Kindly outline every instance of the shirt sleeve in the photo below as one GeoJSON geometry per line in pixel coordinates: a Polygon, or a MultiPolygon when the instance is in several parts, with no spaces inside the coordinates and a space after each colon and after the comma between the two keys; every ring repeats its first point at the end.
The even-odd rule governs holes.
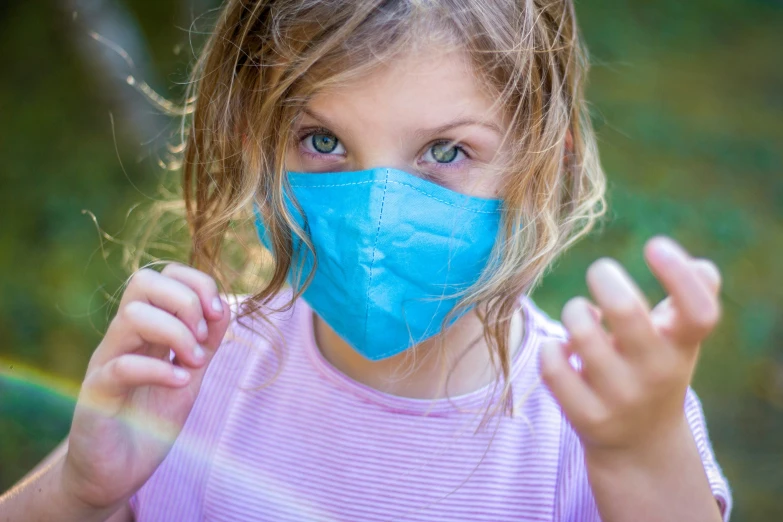
{"type": "MultiPolygon", "coordinates": [[[[560,470],[555,501],[555,521],[560,522],[602,522],[588,479],[583,448],[570,423],[564,418],[561,439],[561,455],[560,470]]],[[[732,506],[732,495],[727,481],[716,459],[709,439],[705,420],[700,401],[692,389],[688,388],[684,407],[686,416],[699,452],[710,487],[720,509],[724,521],[729,522],[732,506]]]]}
{"type": "Polygon", "coordinates": [[[711,489],[718,503],[724,521],[728,522],[731,512],[733,499],[729,485],[715,457],[711,443],[709,439],[706,423],[701,404],[695,392],[689,387],[686,394],[685,409],[686,416],[700,454],[711,489]]]}

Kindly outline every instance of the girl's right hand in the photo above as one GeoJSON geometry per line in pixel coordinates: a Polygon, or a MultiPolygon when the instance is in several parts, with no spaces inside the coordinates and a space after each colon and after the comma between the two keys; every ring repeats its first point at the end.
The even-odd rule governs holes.
{"type": "Polygon", "coordinates": [[[213,355],[225,335],[231,315],[227,303],[220,298],[214,279],[185,265],[169,264],[161,273],[145,268],[132,277],[123,295],[116,315],[89,363],[76,406],[62,470],[63,487],[80,501],[95,507],[108,507],[125,500],[144,484],[163,460],[183,427],[198,394],[204,374],[213,355]]]}

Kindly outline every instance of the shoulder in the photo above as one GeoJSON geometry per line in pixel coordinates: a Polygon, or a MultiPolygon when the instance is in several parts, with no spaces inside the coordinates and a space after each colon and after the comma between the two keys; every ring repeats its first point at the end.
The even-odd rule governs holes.
{"type": "MultiPolygon", "coordinates": [[[[567,341],[568,333],[562,324],[554,319],[543,310],[528,296],[522,296],[519,300],[523,321],[522,327],[523,337],[522,343],[512,363],[512,374],[538,379],[541,388],[545,388],[540,382],[540,352],[543,345],[548,341],[567,341]]],[[[578,361],[572,360],[572,364],[578,365],[578,361]]]]}
{"type": "Polygon", "coordinates": [[[230,307],[232,318],[223,343],[260,336],[269,336],[278,328],[282,327],[294,320],[301,310],[298,301],[294,299],[291,289],[285,289],[264,302],[258,303],[252,300],[252,296],[246,294],[240,295],[228,295],[224,296],[230,307]]]}
{"type": "MultiPolygon", "coordinates": [[[[557,432],[554,436],[557,444],[556,455],[553,459],[553,463],[556,467],[556,474],[554,490],[554,520],[563,521],[599,522],[600,518],[588,481],[582,445],[576,433],[554,397],[542,380],[540,372],[539,355],[543,343],[550,340],[565,341],[568,337],[568,332],[562,324],[548,315],[529,298],[525,297],[521,299],[525,320],[526,335],[533,339],[526,347],[531,351],[531,363],[528,372],[536,382],[539,401],[547,406],[547,415],[552,419],[557,419],[557,432]]],[[[573,355],[569,362],[576,368],[580,368],[580,361],[573,355]]]]}
{"type": "Polygon", "coordinates": [[[533,330],[536,332],[539,338],[546,338],[564,340],[567,338],[567,332],[561,323],[553,318],[544,311],[528,296],[524,296],[520,298],[520,302],[525,320],[525,328],[533,330]]]}
{"type": "Polygon", "coordinates": [[[523,316],[523,340],[512,363],[512,387],[514,398],[514,414],[534,426],[538,432],[543,424],[550,426],[550,437],[560,441],[559,453],[562,453],[564,433],[569,427],[560,407],[541,377],[540,366],[540,350],[545,342],[553,340],[565,340],[567,336],[565,328],[540,308],[528,297],[520,298],[523,316]]]}
{"type": "Polygon", "coordinates": [[[251,344],[257,348],[262,348],[266,346],[275,346],[284,344],[290,330],[300,323],[307,308],[301,299],[295,299],[293,293],[290,288],[286,288],[264,302],[253,301],[251,295],[231,295],[225,297],[231,308],[231,322],[223,340],[224,345],[230,343],[244,345],[251,344]]]}

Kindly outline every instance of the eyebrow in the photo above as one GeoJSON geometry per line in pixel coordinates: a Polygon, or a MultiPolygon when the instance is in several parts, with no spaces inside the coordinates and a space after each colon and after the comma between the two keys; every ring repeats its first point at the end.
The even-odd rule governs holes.
{"type": "MultiPolygon", "coordinates": [[[[502,136],[503,132],[501,128],[493,122],[466,118],[459,119],[431,129],[421,129],[414,132],[414,136],[420,139],[437,136],[455,128],[466,126],[479,126],[490,130],[502,136]]],[[[302,112],[336,132],[341,133],[341,127],[322,115],[308,108],[304,108],[302,112]]]]}
{"type": "Polygon", "coordinates": [[[496,123],[466,118],[462,119],[456,120],[435,128],[418,130],[414,133],[416,136],[421,138],[432,137],[445,133],[452,129],[464,126],[479,126],[490,130],[500,135],[504,134],[501,129],[496,123]]]}

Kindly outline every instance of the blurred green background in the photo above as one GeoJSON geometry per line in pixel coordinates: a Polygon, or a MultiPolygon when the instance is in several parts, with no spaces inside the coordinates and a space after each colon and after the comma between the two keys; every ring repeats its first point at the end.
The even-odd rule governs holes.
{"type": "MultiPolygon", "coordinates": [[[[642,262],[642,243],[653,234],[671,234],[696,254],[713,258],[724,273],[724,321],[705,346],[694,385],[703,402],[715,450],[735,493],[734,521],[783,521],[783,207],[783,3],[779,0],[707,0],[642,2],[581,1],[576,6],[594,63],[589,91],[604,164],[610,179],[610,219],[601,231],[579,244],[556,266],[535,296],[540,305],[555,317],[568,297],[585,292],[584,272],[591,261],[606,254],[621,260],[655,300],[662,293],[642,262]]],[[[124,281],[120,246],[101,237],[85,208],[94,214],[103,230],[124,240],[126,215],[132,206],[156,198],[162,172],[156,162],[177,123],[162,117],[125,79],[131,72],[168,98],[177,98],[206,21],[187,34],[192,20],[218,3],[211,0],[155,0],[44,2],[6,0],[0,6],[0,156],[0,340],[0,490],[6,490],[67,434],[75,390],[110,314],[107,299],[124,281]],[[132,65],[89,33],[101,33],[128,52],[132,65]]]]}

